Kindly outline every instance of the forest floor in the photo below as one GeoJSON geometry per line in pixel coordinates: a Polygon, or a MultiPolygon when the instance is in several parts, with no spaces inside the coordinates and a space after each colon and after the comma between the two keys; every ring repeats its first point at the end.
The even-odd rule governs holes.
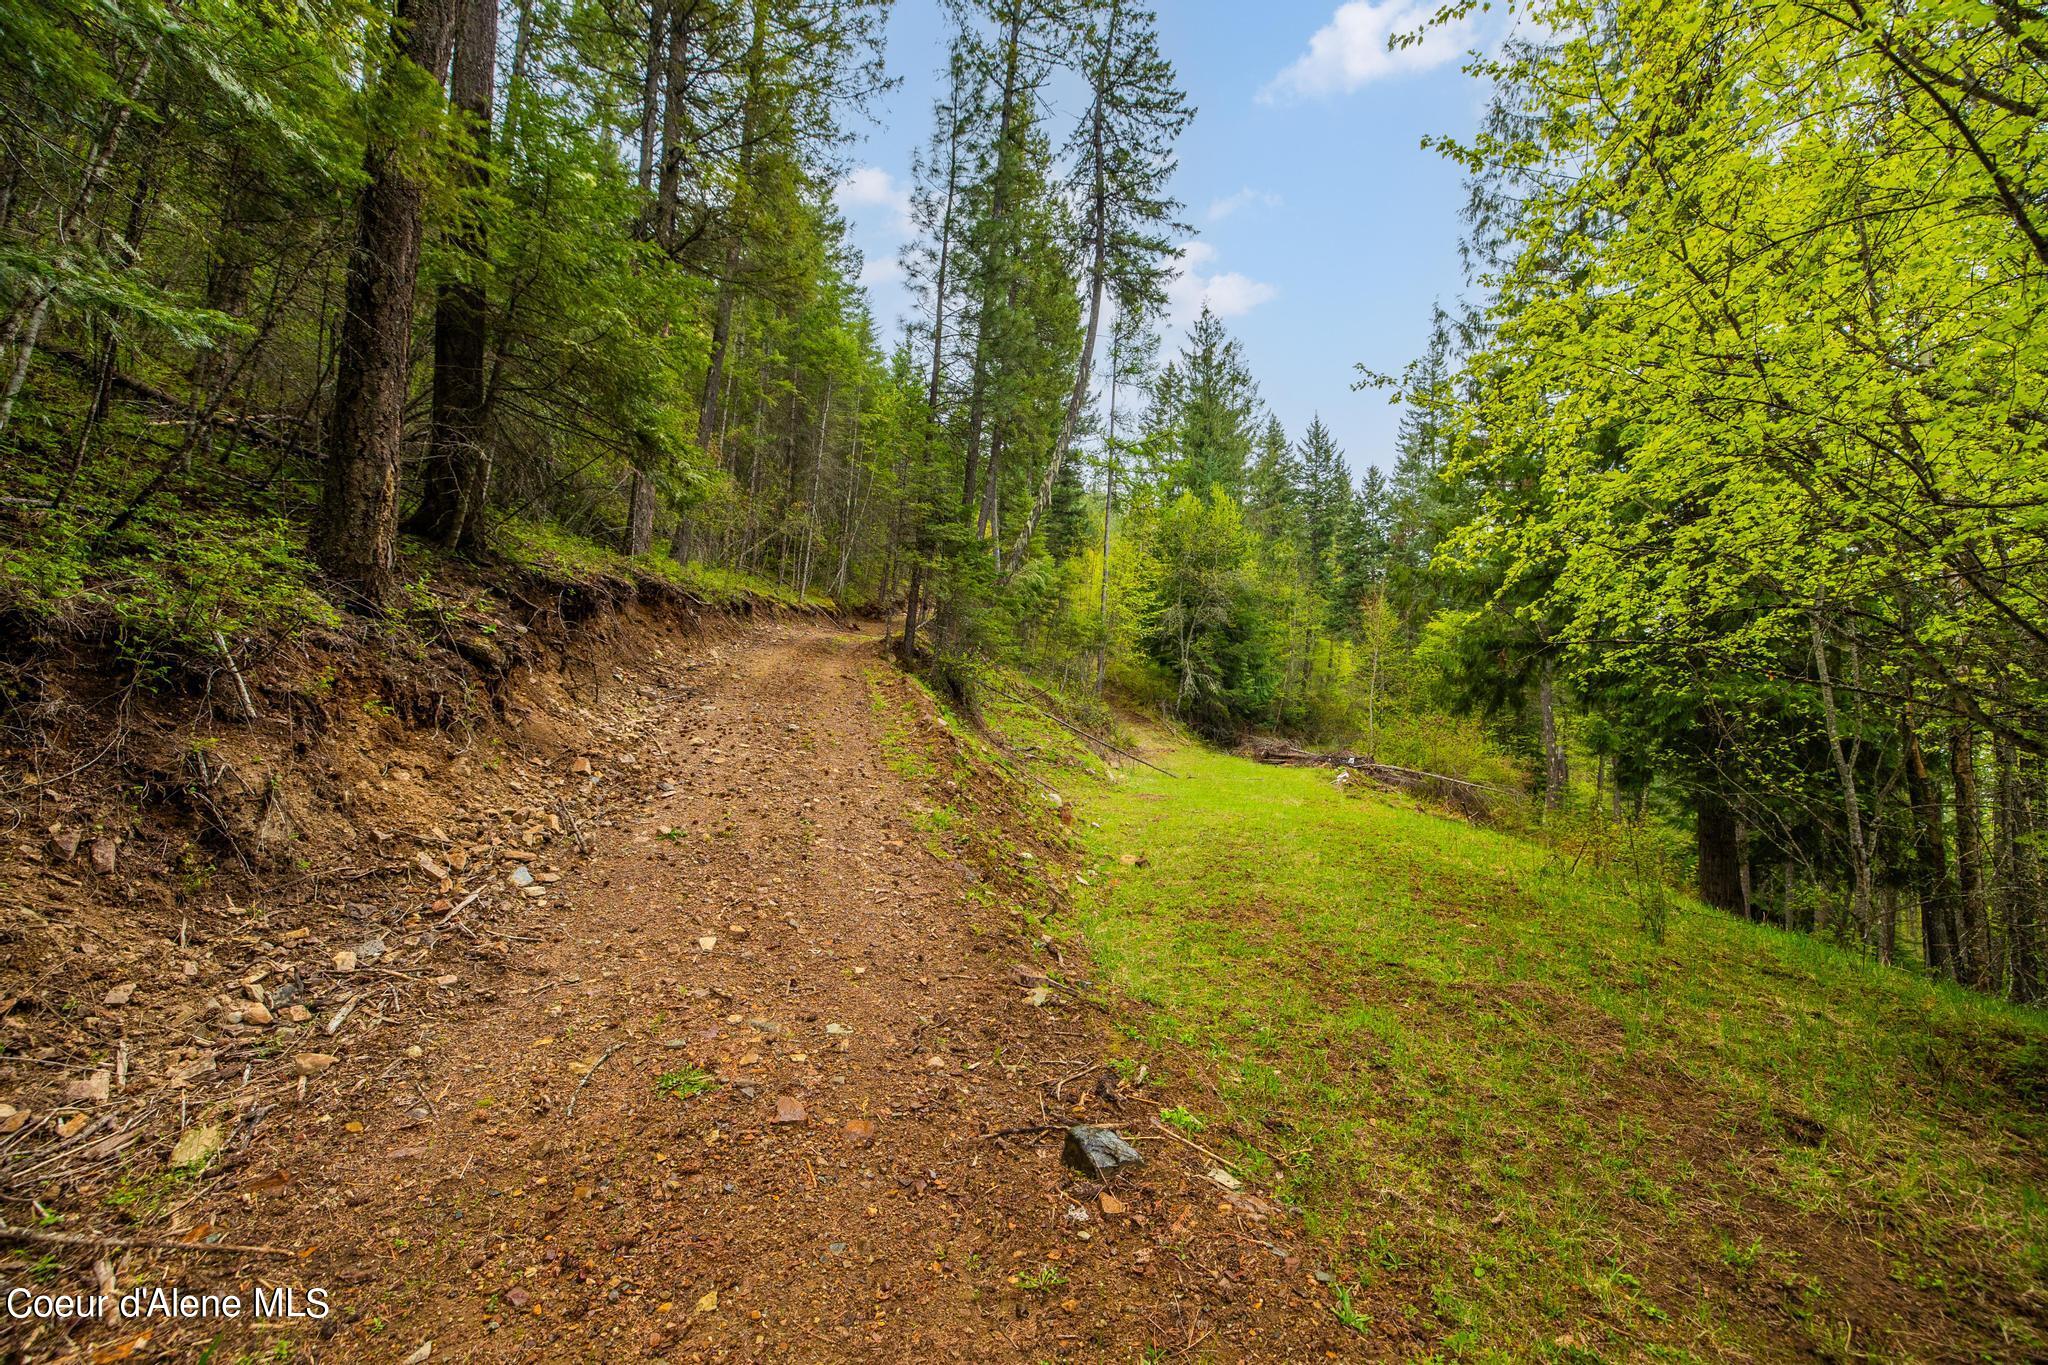
{"type": "MultiPolygon", "coordinates": [[[[1138,1077],[1118,1078],[1110,1016],[1067,982],[1088,969],[1032,928],[1058,913],[1066,850],[1051,808],[1015,780],[969,760],[928,696],[885,664],[875,634],[788,621],[653,653],[633,648],[589,695],[560,694],[498,761],[546,765],[550,782],[612,793],[560,836],[448,838],[511,811],[483,780],[476,809],[447,794],[470,768],[400,770],[396,822],[407,783],[440,793],[411,824],[449,842],[419,856],[444,893],[421,915],[422,891],[309,931],[272,909],[259,935],[217,935],[194,974],[250,994],[311,1001],[300,1024],[234,1011],[223,1021],[176,1021],[209,1044],[206,1083],[175,1103],[186,1132],[209,1135],[156,1173],[144,1146],[107,1156],[126,1173],[111,1195],[149,1236],[272,1249],[247,1254],[107,1247],[97,1264],[102,1283],[249,1293],[251,1285],[327,1291],[326,1320],[8,1324],[26,1357],[329,1360],[686,1360],[1322,1358],[1352,1347],[1292,1216],[1253,1192],[1211,1179],[1217,1162],[1154,1117],[1161,1102],[1138,1077]],[[1061,1165],[1063,1128],[1079,1121],[1116,1128],[1146,1153],[1145,1165],[1098,1186],[1061,1165]],[[503,874],[530,885],[481,918],[462,899],[503,874]],[[354,960],[333,961],[371,919],[390,926],[354,960]],[[209,1145],[225,1152],[205,1169],[178,1161],[209,1145]]],[[[144,979],[97,1014],[107,1019],[175,993],[147,971],[187,955],[183,943],[116,970],[144,979]]],[[[91,1257],[56,1245],[38,1264],[43,1290],[91,1288],[91,1257]]],[[[159,1069],[130,1027],[114,1099],[159,1069]]]]}

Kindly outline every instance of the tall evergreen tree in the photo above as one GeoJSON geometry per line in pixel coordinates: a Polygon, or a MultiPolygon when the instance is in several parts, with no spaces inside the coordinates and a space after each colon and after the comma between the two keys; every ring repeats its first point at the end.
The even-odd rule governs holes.
{"type": "Polygon", "coordinates": [[[1301,534],[1303,513],[1301,464],[1279,418],[1270,416],[1261,432],[1246,485],[1245,508],[1250,526],[1266,541],[1291,540],[1301,534]]]}
{"type": "Polygon", "coordinates": [[[1162,371],[1155,386],[1153,420],[1171,449],[1173,486],[1205,498],[1213,489],[1235,499],[1242,493],[1254,436],[1254,419],[1259,403],[1256,385],[1244,361],[1240,343],[1229,335],[1206,304],[1190,329],[1179,355],[1162,371]]]}
{"type": "Polygon", "coordinates": [[[1091,0],[1080,50],[1090,89],[1089,107],[1070,140],[1069,193],[1079,200],[1087,299],[1083,339],[1072,386],[1040,490],[1011,550],[1012,565],[1021,564],[1037,523],[1061,477],[1088,397],[1106,295],[1121,312],[1148,313],[1163,300],[1163,281],[1172,257],[1171,234],[1188,230],[1174,219],[1180,206],[1164,189],[1177,166],[1173,143],[1195,114],[1177,85],[1174,70],[1158,50],[1155,15],[1127,0],[1091,0]]]}
{"type": "Polygon", "coordinates": [[[397,0],[391,16],[392,59],[381,63],[373,101],[376,121],[368,141],[342,312],[323,497],[313,543],[322,566],[366,605],[381,606],[394,586],[405,404],[409,393],[413,310],[424,224],[426,188],[422,170],[407,153],[408,123],[437,119],[454,38],[455,0],[397,0]]]}
{"type": "Polygon", "coordinates": [[[1334,581],[1339,540],[1351,499],[1351,489],[1342,454],[1319,415],[1313,418],[1299,445],[1298,462],[1301,472],[1300,498],[1304,522],[1304,547],[1316,590],[1327,598],[1334,581]]]}

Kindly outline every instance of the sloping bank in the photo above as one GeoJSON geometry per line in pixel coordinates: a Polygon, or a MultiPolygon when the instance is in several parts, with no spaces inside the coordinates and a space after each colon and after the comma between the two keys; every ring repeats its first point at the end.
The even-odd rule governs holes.
{"type": "MultiPolygon", "coordinates": [[[[488,567],[423,555],[410,562],[404,603],[368,620],[324,604],[288,560],[266,580],[260,560],[229,567],[243,575],[206,583],[78,583],[61,593],[9,595],[1,678],[8,724],[0,735],[8,839],[0,848],[0,1203],[15,1279],[73,1285],[119,1239],[207,1236],[180,1213],[206,1190],[235,1179],[264,1117],[369,1020],[488,1004],[523,915],[545,909],[550,887],[621,798],[660,781],[633,760],[635,738],[664,699],[623,683],[622,663],[699,649],[765,615],[829,612],[830,602],[799,603],[770,584],[662,559],[629,560],[563,537],[509,527],[504,558],[488,567]],[[600,750],[625,757],[598,775],[585,756],[600,750]]],[[[17,1348],[36,1325],[2,1323],[17,1348]]]]}
{"type": "Polygon", "coordinates": [[[987,712],[994,735],[1069,801],[1080,854],[1070,929],[1120,1000],[1128,1070],[1145,1069],[1176,1097],[1168,1117],[1302,1216],[1330,1254],[1339,1314],[1382,1352],[1488,1359],[2038,1358],[2048,1345],[2048,1226],[2042,1194],[2048,1161],[2048,1017],[1921,979],[1812,940],[1745,923],[1402,796],[1334,785],[1324,771],[1270,768],[1147,732],[1142,753],[1174,774],[1098,757],[1029,710],[996,699],[987,712]]]}

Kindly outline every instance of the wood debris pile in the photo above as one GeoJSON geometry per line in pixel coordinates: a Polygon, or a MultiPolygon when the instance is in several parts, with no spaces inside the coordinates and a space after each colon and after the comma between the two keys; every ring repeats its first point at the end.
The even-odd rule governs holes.
{"type": "Polygon", "coordinates": [[[1255,736],[1241,744],[1238,752],[1263,764],[1293,767],[1328,767],[1340,769],[1340,781],[1349,774],[1382,789],[1404,792],[1445,807],[1475,821],[1489,821],[1500,804],[1518,799],[1520,794],[1510,790],[1445,775],[1387,764],[1346,751],[1314,752],[1283,740],[1255,736]]]}

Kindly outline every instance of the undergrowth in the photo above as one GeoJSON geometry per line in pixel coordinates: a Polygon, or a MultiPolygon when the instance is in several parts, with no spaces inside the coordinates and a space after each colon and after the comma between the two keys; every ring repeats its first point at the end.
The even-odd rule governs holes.
{"type": "MultiPolygon", "coordinates": [[[[26,445],[11,452],[0,477],[0,613],[18,646],[56,638],[103,643],[121,668],[148,686],[170,685],[181,672],[243,666],[307,632],[359,627],[321,577],[306,547],[314,492],[278,457],[217,432],[212,450],[182,463],[125,409],[110,419],[101,439],[135,453],[132,459],[93,459],[74,469],[68,451],[53,445],[26,445]]],[[[457,561],[416,540],[400,542],[400,591],[371,624],[399,654],[416,654],[449,635],[456,617],[483,635],[494,630],[494,583],[502,589],[507,571],[620,595],[643,586],[717,610],[788,609],[832,611],[836,604],[755,576],[693,563],[680,565],[663,552],[631,557],[550,524],[508,518],[489,527],[486,551],[474,562],[457,561]]]]}
{"type": "Polygon", "coordinates": [[[288,635],[310,627],[337,625],[339,615],[323,594],[297,528],[283,519],[235,512],[152,506],[116,535],[106,537],[102,525],[66,508],[22,516],[0,544],[0,611],[19,619],[109,638],[121,658],[144,667],[217,655],[220,640],[288,635]]]}
{"type": "Polygon", "coordinates": [[[492,547],[513,565],[547,576],[582,582],[605,580],[623,584],[651,584],[718,609],[736,609],[767,605],[793,610],[836,611],[832,598],[815,592],[805,597],[790,587],[756,575],[694,562],[679,563],[661,549],[632,557],[552,524],[525,520],[508,520],[493,528],[492,547]]]}

